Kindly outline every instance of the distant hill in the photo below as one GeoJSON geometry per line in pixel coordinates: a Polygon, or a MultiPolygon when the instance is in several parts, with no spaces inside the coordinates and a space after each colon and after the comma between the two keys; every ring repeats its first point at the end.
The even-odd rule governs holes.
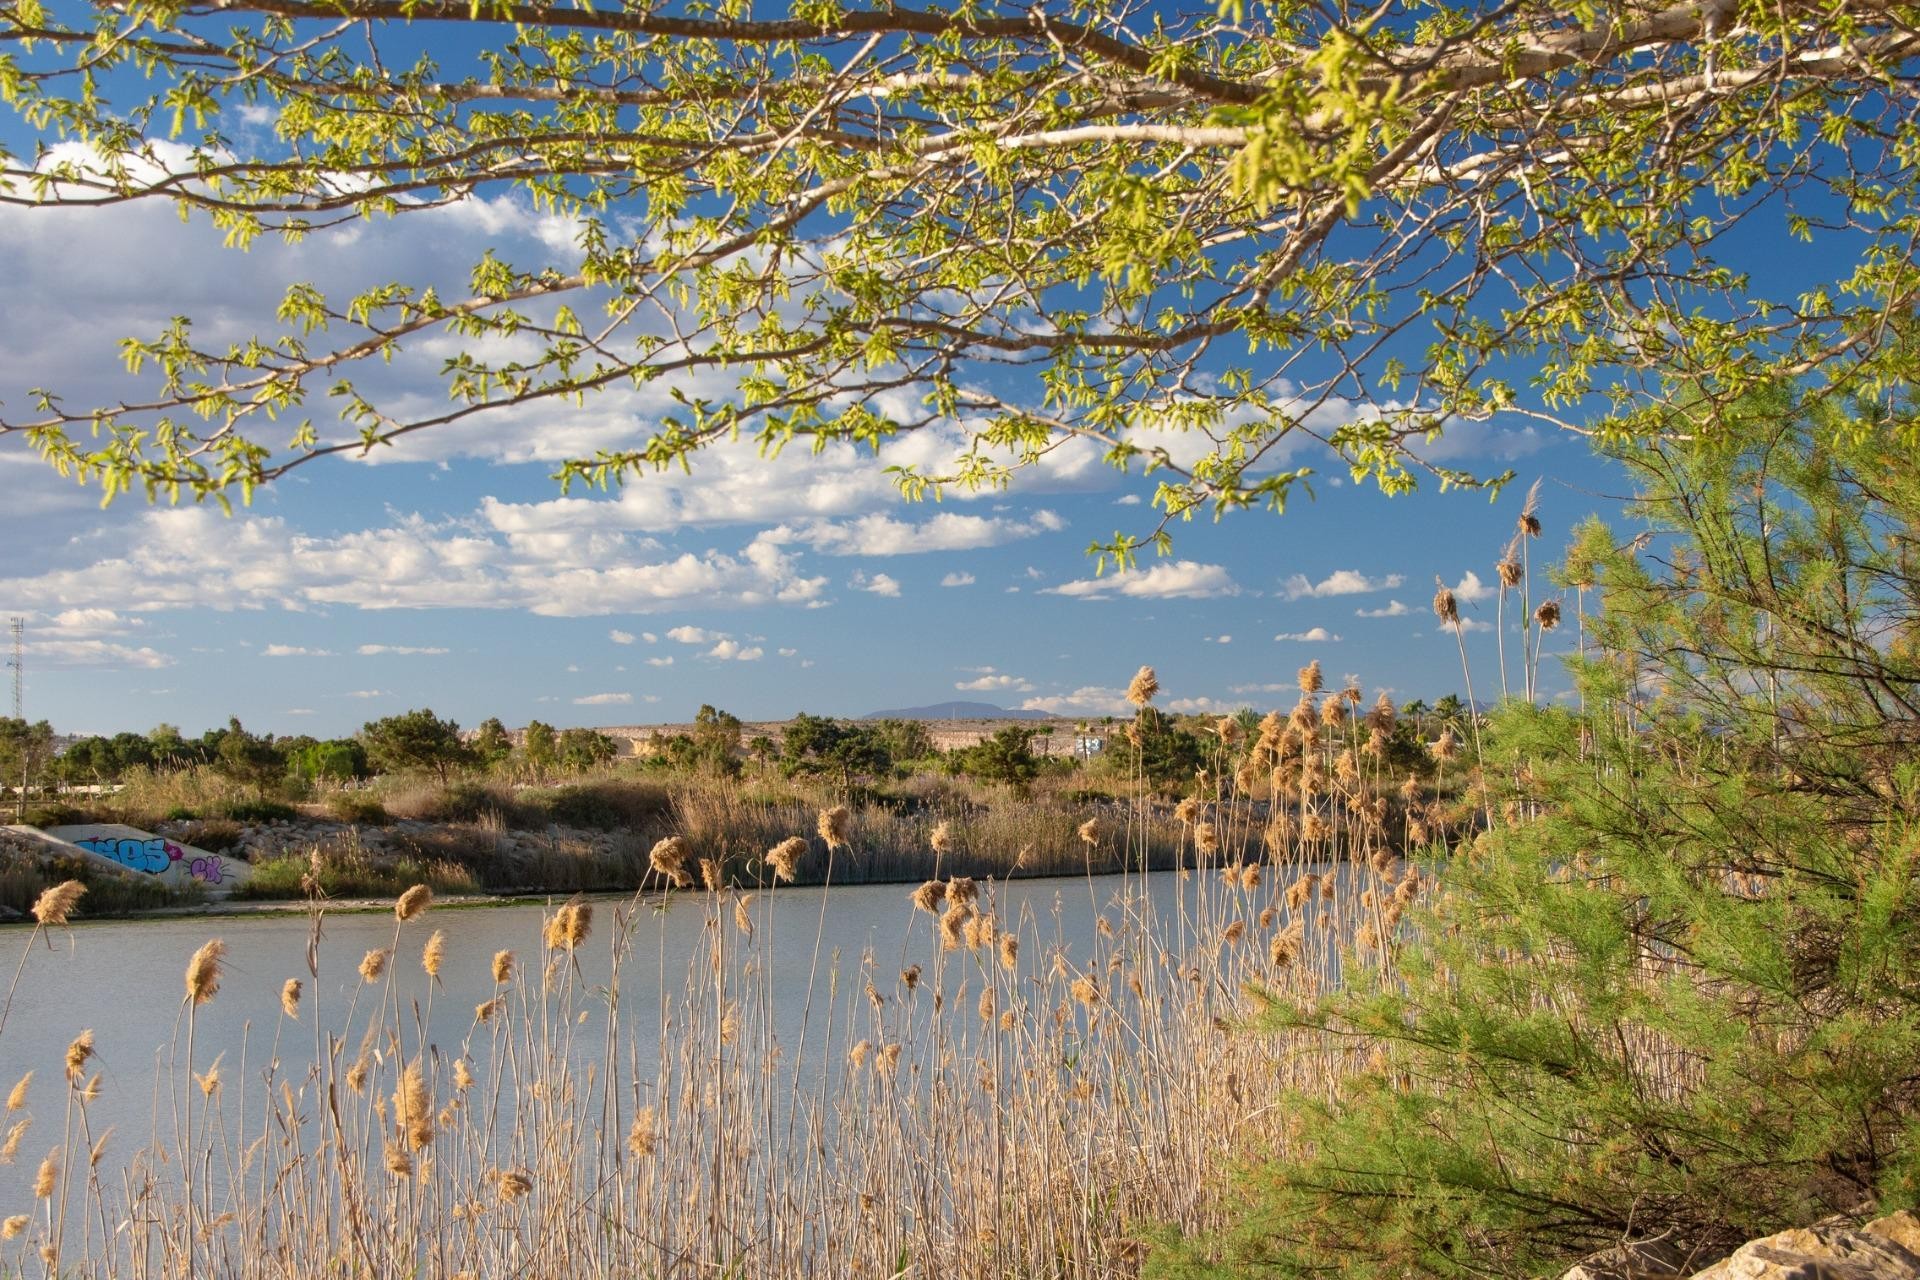
{"type": "Polygon", "coordinates": [[[1035,710],[1010,710],[991,704],[962,701],[953,701],[926,706],[872,712],[862,719],[952,720],[991,720],[1000,719],[1043,720],[1051,718],[1048,713],[1035,710]]]}

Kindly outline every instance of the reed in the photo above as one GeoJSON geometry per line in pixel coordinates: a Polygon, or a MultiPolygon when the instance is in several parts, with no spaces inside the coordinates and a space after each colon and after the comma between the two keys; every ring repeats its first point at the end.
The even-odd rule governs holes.
{"type": "MultiPolygon", "coordinates": [[[[940,859],[940,875],[901,895],[909,955],[837,954],[823,935],[777,938],[769,910],[776,886],[797,876],[871,878],[890,863],[866,843],[903,820],[884,811],[770,806],[746,827],[756,844],[717,846],[714,829],[664,835],[652,846],[650,890],[610,905],[575,897],[548,914],[524,966],[503,950],[488,965],[492,990],[459,1042],[432,1050],[400,1014],[431,1002],[446,959],[440,931],[425,939],[420,970],[391,960],[434,896],[424,882],[396,896],[393,944],[362,956],[354,999],[324,1011],[291,979],[259,1020],[275,1024],[275,1050],[251,1080],[195,1062],[194,1011],[217,995],[225,949],[211,941],[188,962],[183,1055],[171,1059],[187,1104],[176,1148],[99,1152],[104,1174],[85,1177],[100,1137],[75,1122],[48,1158],[54,1200],[72,1194],[68,1218],[33,1211],[11,1234],[19,1265],[58,1245],[62,1275],[106,1277],[509,1276],[1114,1276],[1136,1272],[1155,1228],[1215,1229],[1233,1212],[1228,1172],[1242,1156],[1285,1150],[1291,1130],[1271,1101],[1287,1088],[1330,1096],[1364,1061],[1364,1048],[1316,1033],[1255,1031],[1253,1015],[1273,1000],[1308,1001],[1350,966],[1390,965],[1401,912],[1421,888],[1405,871],[1390,803],[1444,839],[1460,817],[1356,749],[1366,729],[1343,690],[1282,731],[1219,735],[1220,765],[1176,813],[1050,809],[1044,825],[990,809],[949,811],[919,826],[918,857],[940,859]],[[701,952],[670,983],[657,1024],[632,1026],[622,992],[641,919],[660,907],[702,915],[701,952]],[[1090,939],[1068,937],[1058,913],[1012,908],[1003,894],[1011,860],[981,852],[1018,836],[1043,846],[1036,862],[1073,867],[1101,923],[1090,939]],[[819,967],[812,990],[849,989],[867,998],[810,1005],[798,1037],[775,1007],[773,973],[819,967]],[[1139,869],[1160,858],[1183,868],[1180,894],[1155,893],[1139,869]],[[586,982],[577,959],[599,947],[611,980],[586,982]],[[277,1028],[310,1022],[312,1053],[277,1028]]],[[[325,904],[313,879],[310,972],[326,969],[325,904]]],[[[698,824],[715,812],[676,796],[675,811],[698,824]]],[[[83,1086],[68,1084],[72,1114],[84,1119],[83,1086]]]]}

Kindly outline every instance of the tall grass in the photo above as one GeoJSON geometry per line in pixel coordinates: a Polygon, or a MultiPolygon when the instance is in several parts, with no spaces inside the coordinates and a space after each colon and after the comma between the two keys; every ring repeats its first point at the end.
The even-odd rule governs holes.
{"type": "MultiPolygon", "coordinates": [[[[51,1158],[57,1171],[12,1238],[13,1266],[103,1277],[515,1276],[1110,1276],[1134,1271],[1158,1225],[1206,1230],[1232,1211],[1227,1174],[1237,1156],[1285,1149],[1291,1122],[1273,1102],[1283,1088],[1331,1093],[1369,1051],[1315,1032],[1258,1033],[1250,1016],[1272,1001],[1307,1001],[1348,966],[1390,964],[1399,915],[1421,886],[1398,858],[1392,780],[1365,750],[1370,731],[1346,695],[1305,696],[1291,717],[1271,716],[1252,743],[1221,727],[1217,768],[1173,816],[1125,807],[1023,820],[1006,808],[953,814],[939,840],[940,873],[897,908],[914,914],[904,955],[836,955],[824,932],[775,929],[770,868],[754,841],[814,830],[813,816],[779,802],[673,794],[674,843],[654,863],[678,869],[710,857],[707,889],[559,907],[515,957],[494,960],[494,989],[457,1045],[437,1052],[427,1032],[439,959],[416,961],[434,926],[416,894],[397,915],[391,952],[366,957],[345,1007],[320,1008],[293,989],[254,1020],[272,1046],[220,1046],[244,1066],[223,1078],[191,1038],[194,1008],[211,997],[203,964],[182,1006],[189,1039],[167,1055],[151,1143],[123,1161],[95,1153],[88,1078],[44,1064],[33,1087],[71,1117],[51,1158]],[[1071,937],[1057,917],[1005,906],[1003,849],[1029,847],[1034,866],[1079,873],[1100,921],[1090,937],[1071,937]],[[635,944],[641,914],[661,906],[702,916],[700,953],[684,973],[661,974],[635,944]],[[775,975],[803,970],[856,997],[777,1007],[775,975]],[[651,980],[666,984],[657,1021],[635,1026],[627,991],[651,980]],[[1155,879],[1138,872],[1160,849],[1184,869],[1155,879]]],[[[885,872],[903,817],[876,808],[855,816],[832,862],[833,882],[885,872]]],[[[310,884],[311,944],[287,969],[310,979],[354,964],[327,944],[324,900],[310,884]]],[[[1447,833],[1413,784],[1397,818],[1447,833]]],[[[142,1087],[108,1070],[104,1087],[142,1087]]],[[[802,862],[830,856],[816,839],[802,862]]]]}

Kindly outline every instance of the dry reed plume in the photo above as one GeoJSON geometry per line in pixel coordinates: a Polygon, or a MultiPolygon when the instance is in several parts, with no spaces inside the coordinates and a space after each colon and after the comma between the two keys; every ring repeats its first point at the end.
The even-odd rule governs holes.
{"type": "MultiPolygon", "coordinates": [[[[1445,839],[1459,821],[1360,748],[1368,732],[1393,730],[1390,702],[1362,716],[1357,689],[1315,698],[1325,682],[1308,668],[1298,715],[1270,714],[1256,732],[1215,724],[1216,761],[1175,811],[1105,813],[1056,824],[1047,856],[1093,868],[1096,847],[1137,866],[1149,837],[1202,852],[1221,873],[1187,878],[1088,877],[1020,892],[984,874],[927,879],[902,902],[906,955],[836,952],[823,924],[792,938],[782,893],[734,894],[720,871],[742,853],[673,836],[652,847],[650,869],[684,888],[698,848],[709,893],[674,896],[667,913],[697,912],[696,944],[683,973],[653,969],[647,904],[610,906],[604,954],[582,955],[596,908],[577,896],[540,920],[546,980],[518,981],[511,949],[472,962],[490,993],[450,1037],[432,1001],[460,967],[438,930],[422,946],[422,974],[370,950],[339,1006],[313,984],[303,1029],[275,1021],[273,1053],[231,1056],[244,1070],[194,1063],[191,1012],[217,993],[226,947],[210,940],[187,966],[187,1051],[174,1067],[187,1104],[178,1147],[124,1154],[78,1123],[33,1182],[43,1209],[69,1193],[81,1207],[62,1230],[42,1211],[3,1220],[23,1250],[62,1246],[61,1275],[120,1280],[289,1280],[322,1274],[552,1277],[722,1274],[769,1280],[806,1276],[1113,1277],[1138,1271],[1142,1223],[1202,1230],[1222,1222],[1234,1203],[1227,1172],[1239,1154],[1285,1146],[1289,1124],[1272,1099],[1288,1086],[1329,1093],[1367,1048],[1297,1032],[1281,1039],[1241,1030],[1264,998],[1309,998],[1341,964],[1390,964],[1400,915],[1425,887],[1397,855],[1415,811],[1445,839]],[[664,981],[657,1025],[635,1025],[628,991],[664,981]],[[797,1025],[774,988],[821,966],[797,1025]],[[1069,897],[1089,912],[1088,928],[1068,937],[1057,913],[1069,897]]],[[[972,814],[923,836],[937,855],[972,854],[978,828],[972,814]]],[[[772,880],[792,882],[810,844],[790,835],[763,856],[772,880]]],[[[849,846],[852,814],[838,805],[818,812],[818,834],[832,851],[849,846]]],[[[427,909],[431,896],[412,888],[395,902],[395,930],[427,909]]],[[[285,1020],[301,1019],[303,984],[292,978],[279,991],[285,1020]]],[[[1160,690],[1146,667],[1128,692],[1144,708],[1160,690]]],[[[30,1072],[7,1095],[10,1112],[27,1108],[30,1072]]],[[[92,1064],[91,1042],[66,1068],[74,1082],[92,1064]]],[[[81,1118],[99,1077],[70,1091],[81,1118]]]]}

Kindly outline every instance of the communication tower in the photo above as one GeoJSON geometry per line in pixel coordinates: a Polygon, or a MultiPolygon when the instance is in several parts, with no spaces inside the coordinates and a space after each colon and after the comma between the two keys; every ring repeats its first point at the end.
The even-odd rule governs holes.
{"type": "Polygon", "coordinates": [[[12,717],[17,720],[24,719],[24,639],[24,618],[17,616],[10,621],[12,652],[9,665],[12,671],[12,717]]]}

